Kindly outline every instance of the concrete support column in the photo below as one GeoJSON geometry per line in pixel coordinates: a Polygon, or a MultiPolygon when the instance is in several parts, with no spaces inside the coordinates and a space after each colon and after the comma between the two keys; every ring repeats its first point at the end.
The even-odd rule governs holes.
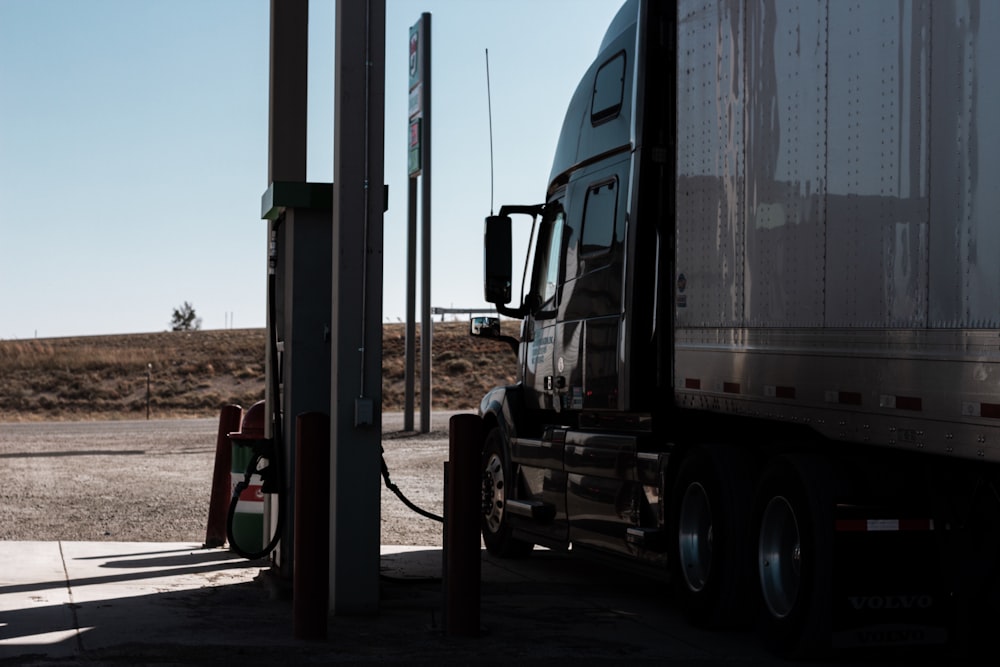
{"type": "Polygon", "coordinates": [[[381,345],[384,185],[385,0],[337,0],[336,7],[333,249],[331,420],[330,604],[336,614],[377,613],[380,543],[381,345]]]}

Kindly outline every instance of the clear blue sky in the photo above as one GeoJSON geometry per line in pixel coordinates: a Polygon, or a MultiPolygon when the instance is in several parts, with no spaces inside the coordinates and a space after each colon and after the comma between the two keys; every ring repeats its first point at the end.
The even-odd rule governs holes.
{"type": "MultiPolygon", "coordinates": [[[[206,329],[265,326],[266,223],[260,219],[260,197],[266,188],[269,0],[0,0],[0,339],[165,331],[174,307],[191,301],[206,329]]],[[[482,301],[482,219],[490,210],[490,162],[484,50],[489,48],[495,158],[495,203],[537,203],[544,196],[552,155],[569,98],[597,51],[603,32],[622,3],[616,0],[387,0],[385,174],[391,195],[384,223],[384,321],[405,318],[406,136],[408,111],[407,32],[424,11],[433,14],[433,83],[432,306],[481,307],[482,301]]],[[[333,180],[333,0],[311,0],[308,180],[333,180]]]]}

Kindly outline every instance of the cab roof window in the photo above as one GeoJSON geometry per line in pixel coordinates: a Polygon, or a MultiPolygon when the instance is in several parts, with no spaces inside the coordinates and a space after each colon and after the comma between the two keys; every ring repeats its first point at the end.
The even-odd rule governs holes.
{"type": "Polygon", "coordinates": [[[593,126],[615,118],[620,112],[623,104],[625,77],[625,53],[623,50],[603,64],[596,73],[592,98],[591,121],[593,126]]]}

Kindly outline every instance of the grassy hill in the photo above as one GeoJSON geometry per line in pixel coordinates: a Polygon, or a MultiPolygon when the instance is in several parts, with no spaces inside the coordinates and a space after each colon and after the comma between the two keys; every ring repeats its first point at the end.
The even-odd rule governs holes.
{"type": "MultiPolygon", "coordinates": [[[[0,421],[146,418],[147,369],[150,377],[150,411],[153,418],[215,416],[224,404],[238,404],[246,407],[263,398],[265,382],[264,358],[267,341],[265,329],[236,329],[0,341],[0,421]]],[[[470,338],[466,322],[433,323],[432,407],[443,410],[475,409],[481,396],[492,386],[514,381],[517,362],[508,345],[493,340],[470,338]]],[[[403,409],[405,362],[405,325],[386,323],[383,327],[383,411],[397,411],[403,409]]],[[[418,326],[416,391],[419,410],[420,343],[418,326]]],[[[504,322],[504,333],[513,335],[515,324],[504,322]]]]}

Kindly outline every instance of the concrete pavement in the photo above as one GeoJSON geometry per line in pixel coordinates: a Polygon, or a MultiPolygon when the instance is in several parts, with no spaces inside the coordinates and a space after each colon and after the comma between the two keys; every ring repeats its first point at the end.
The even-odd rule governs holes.
{"type": "Polygon", "coordinates": [[[451,637],[442,631],[441,549],[430,547],[382,547],[379,612],[376,616],[355,617],[329,616],[326,640],[308,641],[294,639],[290,584],[276,581],[266,561],[246,561],[227,551],[180,543],[49,542],[0,542],[0,665],[285,665],[374,662],[408,664],[491,664],[572,662],[580,664],[789,664],[771,656],[751,632],[710,633],[690,627],[676,614],[666,586],[604,568],[566,554],[537,549],[529,559],[496,561],[483,552],[481,587],[481,636],[473,638],[451,637]]]}

